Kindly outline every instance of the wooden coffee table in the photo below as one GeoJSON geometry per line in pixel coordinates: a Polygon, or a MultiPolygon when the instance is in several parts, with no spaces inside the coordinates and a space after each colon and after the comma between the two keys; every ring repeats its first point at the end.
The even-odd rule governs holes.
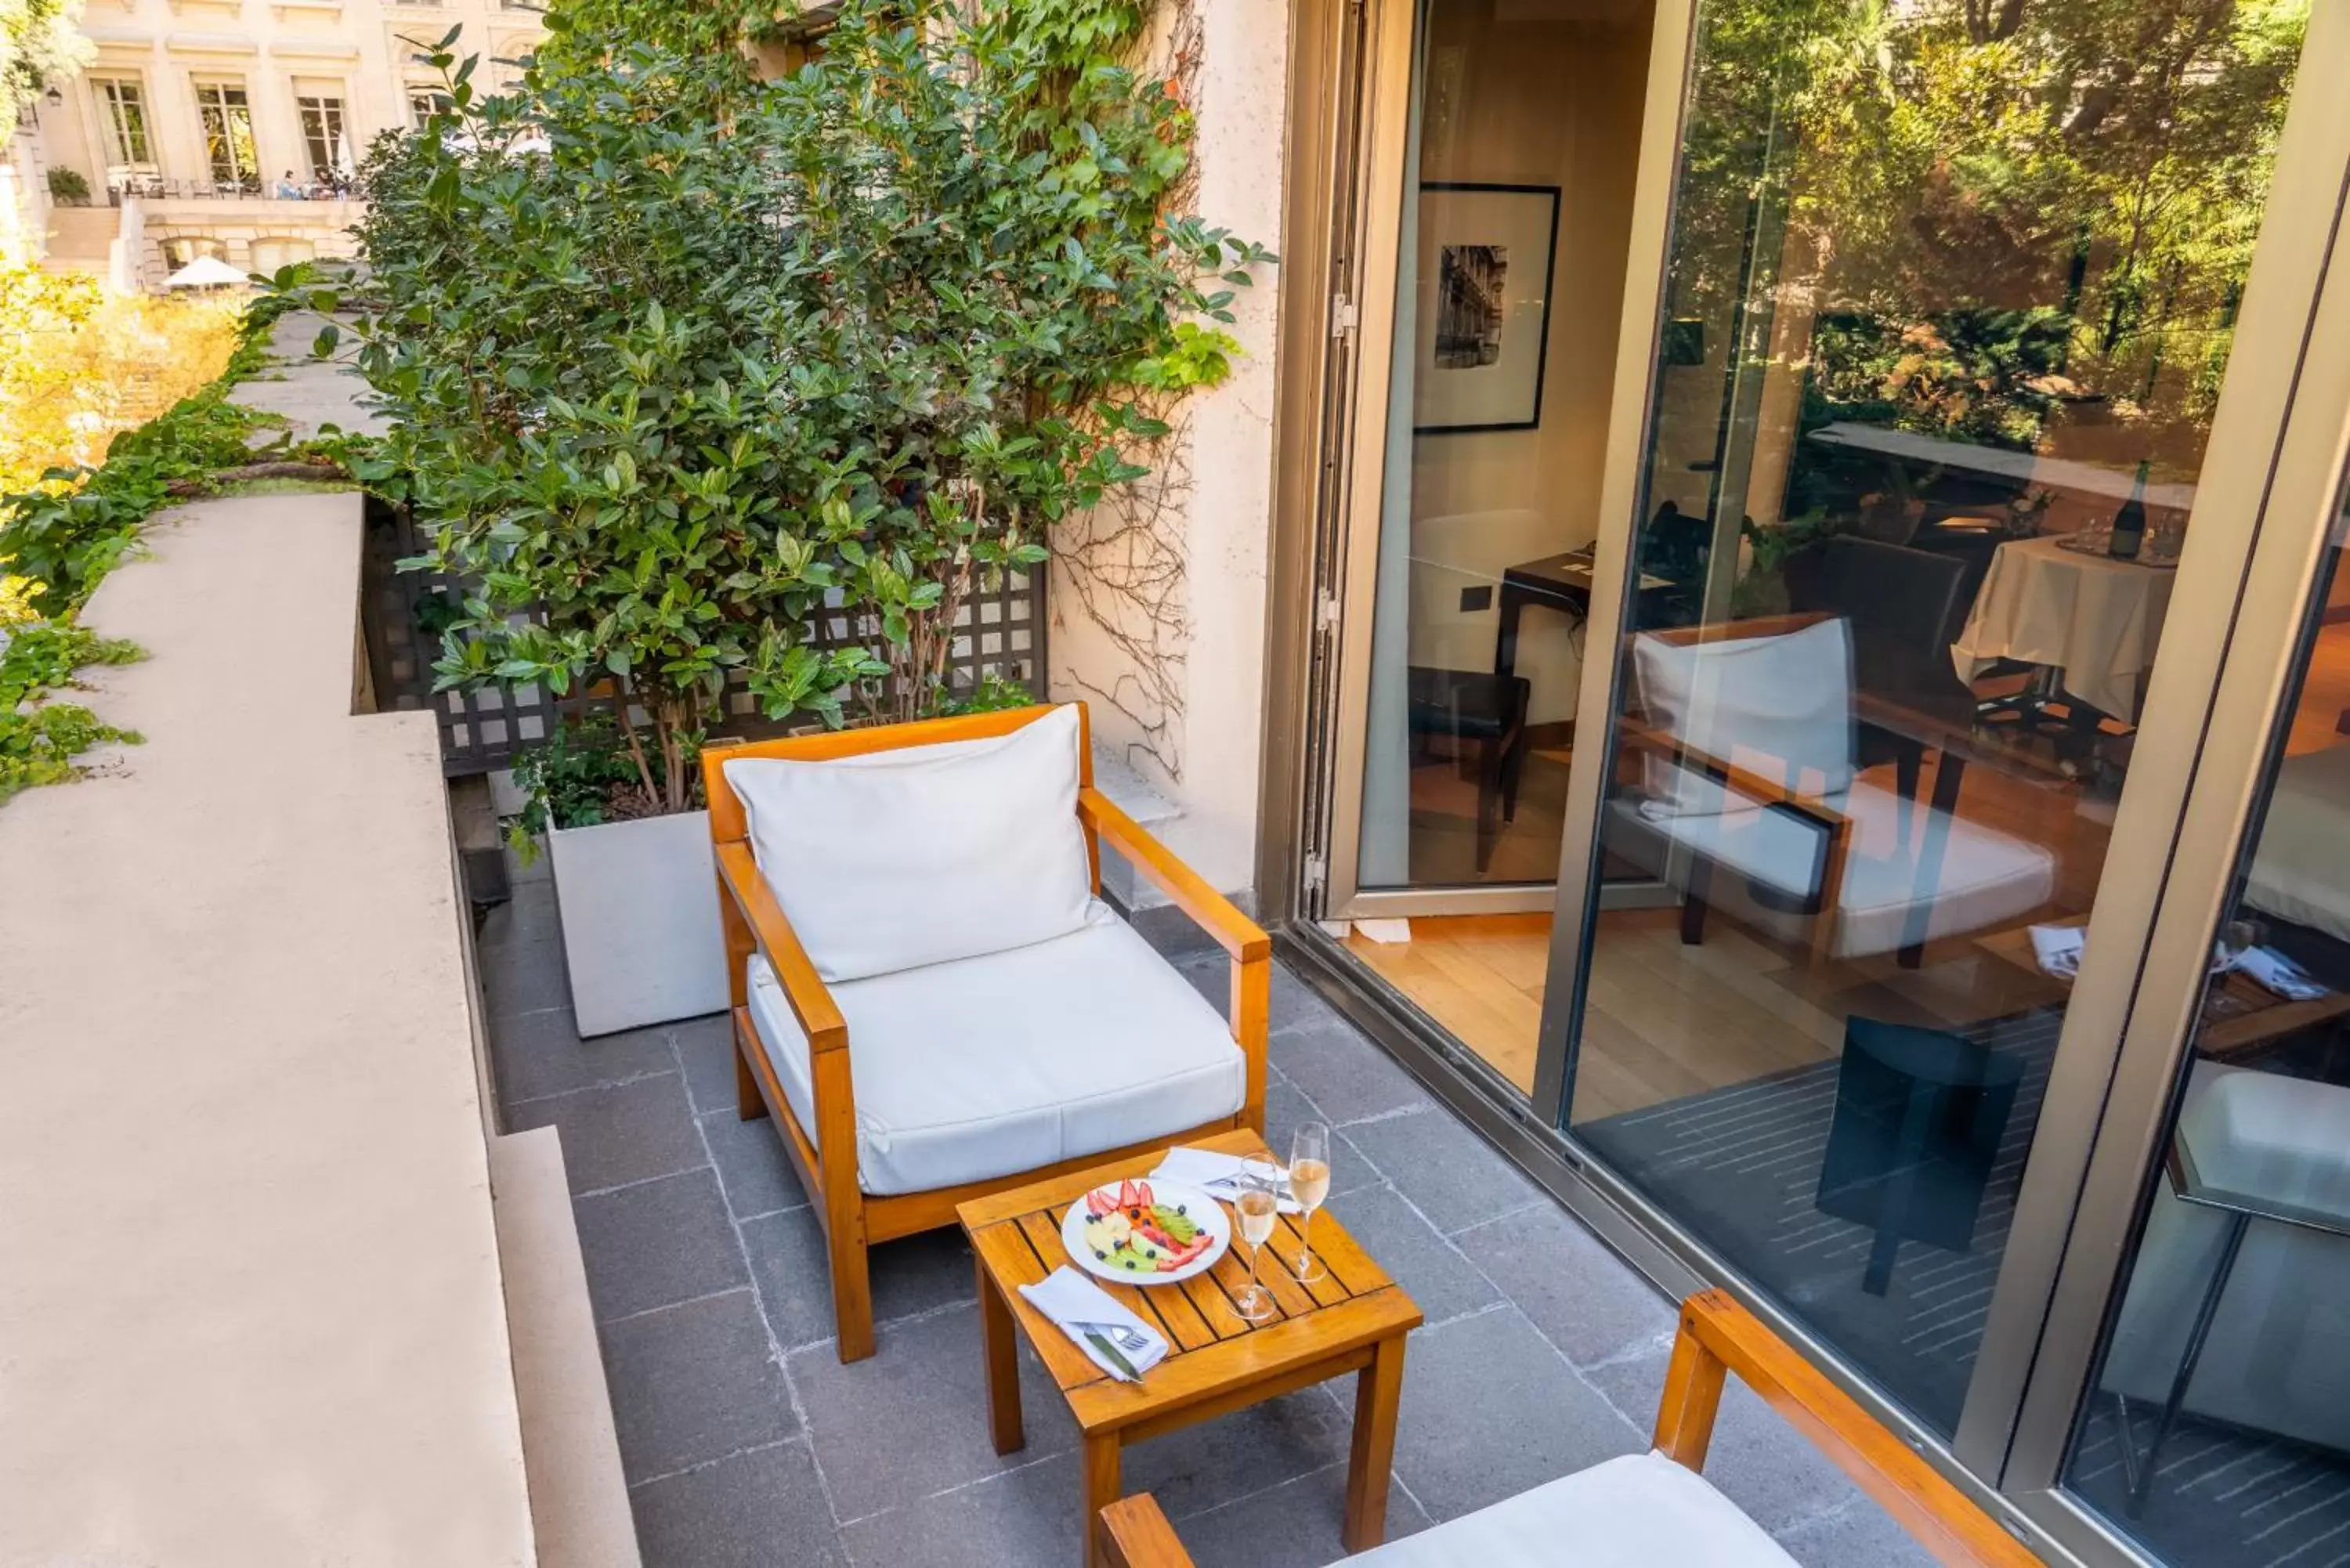
{"type": "MultiPolygon", "coordinates": [[[[1383,1537],[1407,1334],[1423,1322],[1420,1311],[1326,1211],[1315,1217],[1311,1238],[1328,1278],[1305,1287],[1293,1278],[1300,1244],[1296,1216],[1283,1216],[1258,1274],[1280,1308],[1276,1316],[1253,1325],[1236,1315],[1231,1298],[1247,1283],[1246,1247],[1237,1241],[1209,1272],[1180,1283],[1146,1288],[1096,1282],[1167,1337],[1170,1353],[1136,1385],[1111,1379],[1017,1292],[1070,1261],[1059,1229],[1067,1206],[1097,1184],[1147,1177],[1160,1157],[1156,1154],[1058,1177],[962,1205],[957,1211],[975,1253],[993,1439],[999,1454],[1024,1447],[1015,1329],[1035,1349],[1070,1407],[1083,1434],[1085,1560],[1097,1567],[1108,1562],[1098,1524],[1101,1510],[1119,1497],[1122,1447],[1262,1402],[1353,1370],[1359,1376],[1342,1542],[1349,1553],[1378,1545],[1383,1537]]],[[[1202,1140],[1196,1146],[1268,1160],[1273,1158],[1256,1133],[1240,1130],[1202,1140]]]]}
{"type": "MultiPolygon", "coordinates": [[[[2332,992],[2313,999],[2290,1001],[2264,989],[2243,973],[2231,971],[2206,991],[2193,1046],[2202,1056],[2219,1059],[2253,1054],[2302,1031],[2350,1013],[2350,992],[2332,992]]],[[[2071,980],[2046,975],[2038,966],[2027,925],[1977,937],[1975,945],[2062,992],[2069,992],[2071,980]]],[[[2075,919],[2053,923],[2073,927],[2085,923],[2075,919]]]]}

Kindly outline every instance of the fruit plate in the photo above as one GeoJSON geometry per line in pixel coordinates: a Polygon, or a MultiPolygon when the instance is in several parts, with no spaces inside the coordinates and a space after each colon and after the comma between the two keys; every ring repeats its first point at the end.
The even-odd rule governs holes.
{"type": "Polygon", "coordinates": [[[1218,1201],[1196,1189],[1173,1183],[1139,1181],[1104,1185],[1080,1198],[1066,1213],[1061,1231],[1066,1250],[1078,1266],[1100,1278],[1120,1283],[1148,1286],[1178,1282],[1205,1272],[1231,1247],[1231,1220],[1218,1201]]]}

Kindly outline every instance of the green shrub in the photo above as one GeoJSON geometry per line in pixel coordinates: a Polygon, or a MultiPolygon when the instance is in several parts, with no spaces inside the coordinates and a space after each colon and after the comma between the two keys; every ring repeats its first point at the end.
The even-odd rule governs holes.
{"type": "Polygon", "coordinates": [[[77,204],[87,203],[90,198],[91,188],[86,177],[77,171],[64,166],[51,166],[47,174],[47,188],[53,200],[65,203],[77,204]]]}

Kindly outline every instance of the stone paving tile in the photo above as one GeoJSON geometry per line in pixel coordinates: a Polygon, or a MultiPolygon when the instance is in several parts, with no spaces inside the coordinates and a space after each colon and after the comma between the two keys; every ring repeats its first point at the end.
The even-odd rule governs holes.
{"type": "MultiPolygon", "coordinates": [[[[510,1127],[560,1127],[599,1316],[609,1386],[648,1567],[973,1568],[1076,1562],[1079,1539],[1074,1426],[1032,1355],[1024,1351],[1029,1447],[1000,1459],[987,1438],[969,1251],[954,1231],[884,1245],[875,1256],[879,1354],[843,1368],[831,1344],[829,1282],[812,1210],[754,1206],[801,1199],[769,1124],[735,1119],[731,1033],[723,1014],[587,1043],[572,1034],[549,888],[536,880],[484,925],[485,965],[504,1010],[490,1025],[510,1127]]],[[[1430,1314],[1409,1350],[1389,1533],[1401,1534],[1647,1442],[1673,1318],[1669,1303],[1284,970],[1276,970],[1267,1130],[1277,1148],[1305,1118],[1338,1125],[1333,1209],[1430,1314]]],[[[1128,1485],[1158,1491],[1206,1568],[1302,1568],[1336,1562],[1354,1381],[1347,1378],[1140,1446],[1128,1457],[1128,1485]]],[[[1813,1568],[1905,1568],[1928,1561],[1909,1539],[1752,1397],[1732,1390],[1709,1473],[1813,1568]]],[[[1222,1009],[1225,961],[1211,949],[1178,965],[1222,1009]]]]}
{"type": "Polygon", "coordinates": [[[1065,1451],[946,1490],[922,1496],[845,1526],[839,1533],[853,1568],[913,1568],[918,1565],[967,1564],[980,1568],[1076,1568],[1081,1558],[1082,1490],[1076,1455],[1065,1451]]]}
{"type": "Polygon", "coordinates": [[[512,1131],[553,1124],[560,1130],[572,1193],[577,1195],[670,1175],[709,1164],[709,1156],[691,1116],[681,1077],[673,1073],[619,1085],[578,1091],[517,1105],[511,1119],[512,1131]]]}
{"type": "Polygon", "coordinates": [[[484,914],[475,931],[476,945],[483,952],[560,940],[560,929],[552,883],[542,881],[518,886],[506,902],[490,907],[484,914]]]}
{"type": "Polygon", "coordinates": [[[1468,1127],[1431,1102],[1424,1110],[1348,1126],[1346,1134],[1354,1146],[1440,1231],[1450,1233],[1547,1199],[1533,1182],[1468,1127]]]}
{"type": "Polygon", "coordinates": [[[1676,1327],[1677,1312],[1660,1293],[1626,1265],[1577,1220],[1555,1205],[1544,1204],[1456,1232],[1453,1241],[1530,1319],[1572,1364],[1586,1369],[1669,1342],[1676,1327]]]}
{"type": "Polygon", "coordinates": [[[1349,1454],[1352,1416],[1324,1386],[1309,1388],[1127,1449],[1122,1476],[1128,1492],[1151,1491],[1171,1520],[1203,1511],[1219,1503],[1345,1461],[1349,1454]]]}
{"type": "Polygon", "coordinates": [[[575,1199],[574,1207],[591,1298],[599,1322],[740,1287],[750,1282],[741,1247],[712,1171],[702,1168],[575,1199]]]}
{"type": "Polygon", "coordinates": [[[1856,1493],[1844,1506],[1833,1513],[1789,1530],[1780,1536],[1781,1545],[1805,1568],[1932,1568],[1936,1560],[1873,1501],[1856,1493]]]}
{"type": "MultiPolygon", "coordinates": [[[[828,1265],[821,1231],[812,1210],[799,1209],[744,1220],[739,1229],[759,1287],[763,1307],[777,1343],[788,1351],[833,1340],[835,1331],[828,1265]]],[[[959,1229],[931,1232],[881,1244],[871,1251],[869,1268],[884,1355],[894,1321],[975,1297],[975,1271],[970,1249],[959,1229]]]]}
{"type": "Polygon", "coordinates": [[[505,1105],[671,1072],[676,1068],[666,1029],[629,1031],[584,1042],[577,1033],[573,1014],[567,1007],[510,1015],[492,1033],[492,1054],[499,1095],[505,1105]]]}
{"type": "Polygon", "coordinates": [[[1334,1125],[1342,1125],[1432,1104],[1426,1092],[1404,1069],[1385,1054],[1369,1048],[1352,1026],[1336,1018],[1277,1033],[1270,1038],[1269,1054],[1277,1070],[1305,1094],[1334,1125]]]}
{"type": "Polygon", "coordinates": [[[733,1108],[704,1114],[697,1119],[714,1162],[731,1210],[739,1220],[804,1206],[809,1201],[785,1153],[778,1128],[770,1117],[744,1123],[733,1108]]]}
{"type": "Polygon", "coordinates": [[[1027,1447],[1010,1456],[997,1456],[989,1437],[976,1305],[965,1304],[893,1326],[881,1334],[877,1355],[844,1366],[829,1342],[790,1352],[785,1366],[807,1423],[814,1452],[839,1517],[846,1521],[885,1511],[1076,1446],[1075,1421],[1040,1366],[1027,1358],[1021,1381],[1027,1447]]]}
{"type": "Polygon", "coordinates": [[[737,1111],[737,1094],[734,1072],[734,1049],[732,1022],[726,1014],[716,1014],[672,1024],[668,1029],[683,1069],[695,1112],[737,1111]]]}
{"type": "Polygon", "coordinates": [[[1491,1305],[1502,1299],[1498,1291],[1473,1263],[1417,1213],[1394,1188],[1383,1185],[1338,1195],[1330,1200],[1329,1210],[1388,1274],[1413,1298],[1430,1324],[1440,1324],[1491,1305]]]}
{"type": "Polygon", "coordinates": [[[745,1452],[639,1486],[630,1494],[644,1568],[846,1568],[831,1515],[806,1444],[791,1441],[745,1452]]]}
{"type": "MultiPolygon", "coordinates": [[[[1339,1535],[1347,1483],[1347,1466],[1342,1462],[1173,1521],[1177,1533],[1200,1565],[1255,1568],[1320,1568],[1347,1560],[1339,1535]]],[[[1395,1542],[1427,1528],[1430,1522],[1406,1488],[1391,1480],[1385,1539],[1395,1542]]]]}
{"type": "Polygon", "coordinates": [[[1505,1307],[1414,1334],[1408,1348],[1395,1469],[1431,1518],[1441,1522],[1617,1455],[1644,1450],[1648,1440],[1574,1372],[1514,1308],[1505,1307]]]}
{"type": "Polygon", "coordinates": [[[791,1438],[799,1428],[752,1292],[746,1288],[726,1294],[687,1303],[602,1324],[599,1330],[625,1474],[632,1484],[791,1438]]]}
{"type": "Polygon", "coordinates": [[[559,944],[551,940],[520,945],[506,945],[478,950],[485,1018],[494,1021],[526,1012],[571,1007],[571,995],[559,944]]]}

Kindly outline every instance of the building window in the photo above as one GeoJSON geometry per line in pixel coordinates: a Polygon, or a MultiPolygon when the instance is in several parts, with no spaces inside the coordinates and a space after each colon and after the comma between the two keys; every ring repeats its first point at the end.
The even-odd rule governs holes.
{"type": "Polygon", "coordinates": [[[321,182],[330,182],[338,172],[348,171],[353,165],[347,136],[345,105],[340,96],[298,95],[296,99],[313,180],[321,182]]]}
{"type": "Polygon", "coordinates": [[[412,86],[408,93],[411,127],[421,130],[435,115],[452,115],[455,111],[454,101],[449,93],[436,88],[412,86]]]}
{"type": "Polygon", "coordinates": [[[211,177],[215,184],[257,191],[262,185],[247,93],[241,82],[199,81],[194,84],[211,177]]]}
{"type": "Polygon", "coordinates": [[[175,271],[205,255],[226,261],[226,247],[224,242],[209,236],[190,235],[167,238],[161,243],[168,268],[175,271]]]}
{"type": "Polygon", "coordinates": [[[114,167],[151,168],[154,165],[142,88],[137,80],[127,78],[96,78],[92,84],[102,107],[108,161],[114,167]]]}

